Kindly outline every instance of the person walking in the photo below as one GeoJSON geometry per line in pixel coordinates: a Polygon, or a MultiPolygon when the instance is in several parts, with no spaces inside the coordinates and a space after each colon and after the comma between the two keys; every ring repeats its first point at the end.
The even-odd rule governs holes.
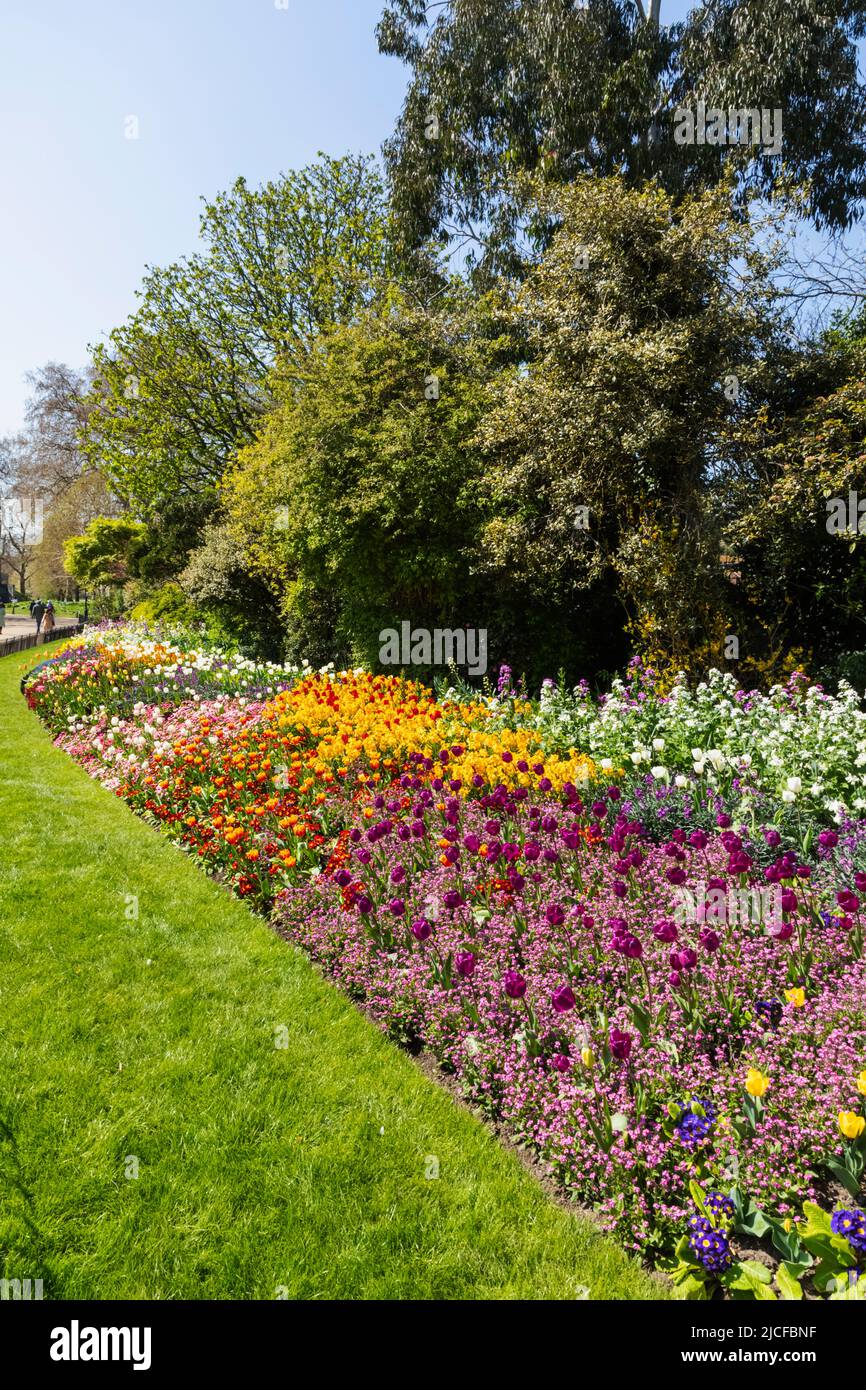
{"type": "Polygon", "coordinates": [[[42,629],[44,641],[48,641],[56,626],[55,613],[53,603],[49,600],[44,609],[44,613],[42,621],[42,629]]]}
{"type": "Polygon", "coordinates": [[[31,608],[31,615],[36,623],[36,636],[39,636],[44,615],[46,611],[45,605],[40,599],[36,599],[31,608]]]}
{"type": "Polygon", "coordinates": [[[0,634],[2,634],[6,619],[6,610],[4,601],[0,599],[0,634]]]}

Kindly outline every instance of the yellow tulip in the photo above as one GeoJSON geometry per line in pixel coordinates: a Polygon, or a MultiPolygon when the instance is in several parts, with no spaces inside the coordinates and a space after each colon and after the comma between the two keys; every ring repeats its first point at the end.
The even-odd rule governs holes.
{"type": "Polygon", "coordinates": [[[860,1073],[856,1083],[858,1092],[862,1095],[866,1097],[866,1069],[860,1073]]]}
{"type": "Polygon", "coordinates": [[[838,1120],[839,1128],[844,1137],[851,1140],[856,1140],[861,1136],[866,1128],[866,1119],[855,1112],[839,1112],[838,1120]]]}
{"type": "Polygon", "coordinates": [[[593,1069],[595,1060],[593,1050],[588,1046],[586,1046],[581,1049],[580,1055],[581,1061],[587,1069],[593,1069]]]}
{"type": "Polygon", "coordinates": [[[768,1077],[759,1070],[755,1068],[749,1068],[746,1078],[745,1088],[749,1095],[755,1098],[763,1097],[770,1085],[770,1081],[768,1077]]]}
{"type": "Polygon", "coordinates": [[[802,988],[791,988],[785,990],[784,994],[786,1001],[795,1007],[799,1008],[804,1006],[806,1001],[805,990],[802,988]]]}

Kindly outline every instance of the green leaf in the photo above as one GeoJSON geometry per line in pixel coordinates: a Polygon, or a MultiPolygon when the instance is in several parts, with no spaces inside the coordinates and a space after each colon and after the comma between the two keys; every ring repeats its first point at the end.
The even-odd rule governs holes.
{"type": "Polygon", "coordinates": [[[748,1207],[734,1223],[735,1230],[742,1234],[746,1234],[761,1239],[770,1229],[770,1223],[763,1213],[750,1202],[748,1207]]]}
{"type": "Polygon", "coordinates": [[[803,1291],[797,1275],[793,1273],[793,1267],[783,1262],[776,1271],[776,1283],[784,1301],[801,1301],[803,1297],[803,1291]]]}
{"type": "Polygon", "coordinates": [[[860,1192],[861,1181],[840,1161],[834,1158],[825,1159],[826,1166],[853,1197],[858,1199],[860,1192]]]}
{"type": "Polygon", "coordinates": [[[866,1275],[861,1275],[853,1285],[848,1279],[841,1283],[828,1297],[833,1301],[866,1301],[866,1275]]]}
{"type": "Polygon", "coordinates": [[[693,1201],[703,1217],[709,1220],[710,1216],[705,1203],[705,1192],[698,1182],[693,1179],[689,1183],[689,1191],[693,1201]]]}
{"type": "Polygon", "coordinates": [[[761,1262],[753,1260],[740,1261],[740,1270],[749,1277],[754,1279],[763,1284],[770,1284],[772,1278],[772,1274],[768,1267],[761,1262]]]}
{"type": "Polygon", "coordinates": [[[832,1235],[831,1216],[815,1203],[808,1201],[803,1203],[803,1210],[806,1220],[805,1234],[821,1233],[828,1236],[832,1235]]]}

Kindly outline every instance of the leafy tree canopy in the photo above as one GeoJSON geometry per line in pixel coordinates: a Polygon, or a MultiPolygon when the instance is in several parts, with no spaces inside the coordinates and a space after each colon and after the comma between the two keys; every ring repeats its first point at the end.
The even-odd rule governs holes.
{"type": "Polygon", "coordinates": [[[144,540],[145,526],[129,518],[97,517],[89,523],[82,535],[70,538],[64,542],[65,567],[82,588],[122,587],[130,578],[135,555],[144,540]]]}
{"type": "MultiPolygon", "coordinates": [[[[471,624],[470,573],[479,520],[480,459],[469,443],[479,422],[498,344],[473,322],[466,299],[457,291],[430,313],[395,299],[391,312],[370,312],[356,323],[335,328],[308,359],[303,383],[283,382],[278,406],[265,423],[260,438],[242,453],[223,490],[232,528],[256,571],[284,590],[291,629],[307,656],[336,638],[359,657],[375,661],[379,629],[406,619],[426,626],[471,624]]],[[[483,305],[472,312],[483,320],[483,305]]]]}
{"type": "Polygon", "coordinates": [[[410,245],[434,235],[480,240],[487,264],[507,264],[515,246],[519,208],[508,188],[513,172],[543,170],[549,179],[566,184],[582,174],[621,175],[634,187],[656,177],[664,189],[676,195],[716,185],[729,167],[737,168],[740,195],[769,195],[793,182],[809,184],[809,209],[816,224],[842,228],[856,218],[866,187],[866,91],[858,78],[856,40],[866,32],[863,0],[718,0],[696,5],[685,22],[664,25],[666,0],[448,0],[436,5],[417,0],[388,0],[378,30],[380,50],[403,59],[411,70],[410,86],[395,134],[385,147],[398,226],[410,245]],[[782,151],[763,145],[676,143],[677,110],[702,102],[710,109],[782,111],[782,151]]]}
{"type": "Polygon", "coordinates": [[[107,472],[122,498],[145,515],[172,495],[212,488],[238,446],[251,441],[268,402],[267,377],[278,361],[286,373],[296,372],[317,335],[335,323],[351,320],[374,293],[388,263],[384,187],[373,161],[365,157],[321,158],[313,165],[252,190],[242,178],[205,207],[201,219],[202,251],[167,267],[148,270],[134,315],[94,349],[95,381],[85,445],[92,460],[107,472]]]}

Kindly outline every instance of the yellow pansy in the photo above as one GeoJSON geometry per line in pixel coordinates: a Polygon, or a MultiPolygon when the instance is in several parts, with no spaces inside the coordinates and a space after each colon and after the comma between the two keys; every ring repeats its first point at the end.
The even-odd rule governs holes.
{"type": "Polygon", "coordinates": [[[856,1140],[861,1136],[866,1128],[866,1119],[853,1111],[839,1112],[838,1119],[839,1128],[844,1137],[850,1140],[856,1140]]]}
{"type": "Polygon", "coordinates": [[[745,1088],[749,1095],[755,1098],[763,1097],[770,1085],[770,1080],[766,1075],[756,1068],[749,1068],[746,1078],[745,1084],[745,1088]]]}

